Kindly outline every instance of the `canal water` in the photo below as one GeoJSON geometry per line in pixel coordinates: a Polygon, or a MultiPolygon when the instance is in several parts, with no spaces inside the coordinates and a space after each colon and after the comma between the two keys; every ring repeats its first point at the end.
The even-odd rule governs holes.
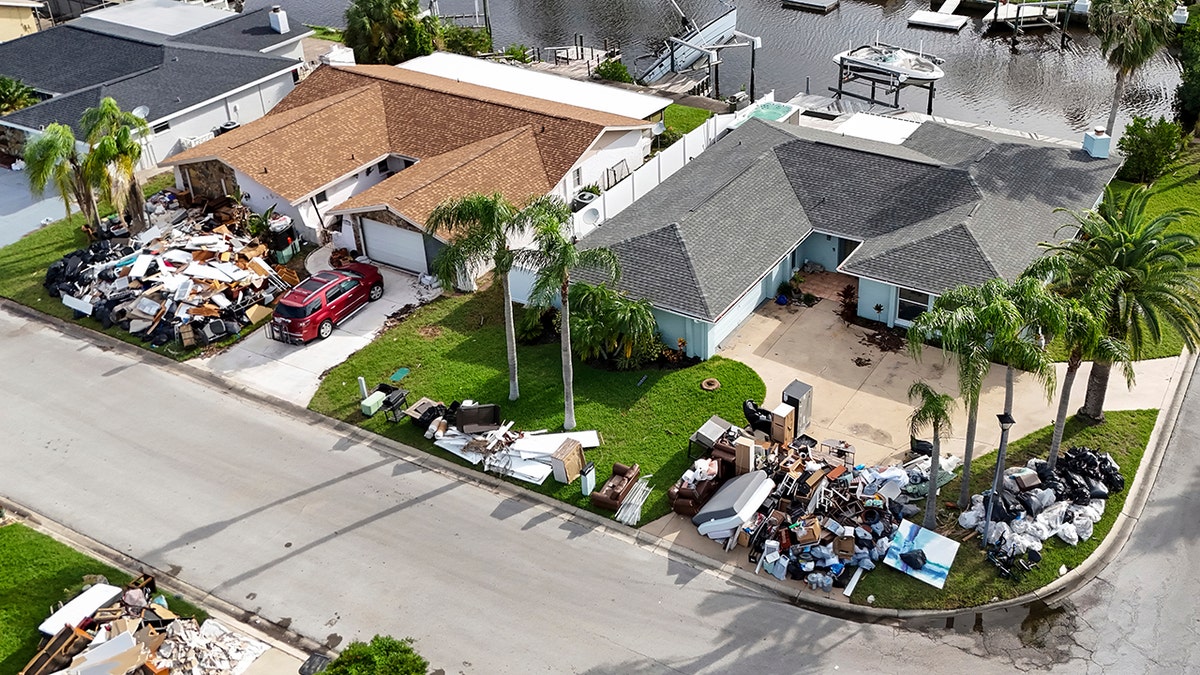
{"type": "MultiPolygon", "coordinates": [[[[1010,51],[1010,34],[1005,27],[983,32],[981,10],[958,10],[972,19],[959,33],[908,27],[907,18],[918,9],[929,9],[929,0],[842,0],[840,8],[826,15],[782,8],[778,0],[742,0],[738,5],[738,30],[764,39],[757,56],[756,88],[760,93],[773,89],[783,101],[809,88],[813,94],[824,94],[836,83],[837,69],[830,58],[836,53],[875,39],[926,51],[944,58],[945,77],[938,83],[934,114],[1074,139],[1093,126],[1106,122],[1115,77],[1104,61],[1095,38],[1083,30],[1084,16],[1072,17],[1071,41],[1065,51],[1059,49],[1059,33],[1046,30],[1031,31],[1019,37],[1017,53],[1010,51]]],[[[667,0],[491,0],[492,24],[497,47],[519,42],[531,46],[571,45],[573,34],[582,33],[590,45],[607,39],[621,44],[626,63],[635,74],[649,65],[647,56],[662,39],[676,30],[680,20],[667,0]]],[[[1122,125],[1133,115],[1171,115],[1172,101],[1179,78],[1179,63],[1164,50],[1135,75],[1126,90],[1120,120],[1122,125]]],[[[284,6],[302,22],[338,26],[348,0],[284,0],[284,6]]],[[[728,95],[748,84],[749,55],[746,49],[728,49],[721,67],[721,94],[728,95]]],[[[723,12],[719,0],[678,0],[685,11],[700,24],[723,12]]],[[[902,95],[902,106],[924,113],[927,93],[913,88],[902,95]]],[[[472,12],[473,0],[440,0],[443,14],[472,12]]],[[[280,0],[248,0],[248,10],[280,0]]]]}

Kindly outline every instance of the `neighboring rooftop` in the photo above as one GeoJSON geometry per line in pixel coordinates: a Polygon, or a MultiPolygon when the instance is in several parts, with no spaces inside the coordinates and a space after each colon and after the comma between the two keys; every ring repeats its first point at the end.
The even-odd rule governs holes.
{"type": "Polygon", "coordinates": [[[321,67],[302,82],[264,118],[173,156],[167,164],[179,164],[218,158],[293,203],[392,153],[416,159],[418,163],[352,199],[351,207],[389,206],[419,224],[432,206],[425,201],[423,187],[433,182],[446,186],[451,168],[458,178],[482,167],[498,175],[483,182],[526,192],[511,197],[520,200],[553,187],[607,127],[646,128],[648,122],[546,101],[387,66],[321,67]]]}
{"type": "Polygon", "coordinates": [[[184,3],[179,0],[132,0],[89,12],[68,24],[77,27],[117,35],[127,35],[122,29],[129,28],[159,36],[164,39],[229,18],[232,12],[197,4],[184,3]]]}
{"type": "Polygon", "coordinates": [[[487,87],[521,95],[639,119],[646,119],[660,112],[670,104],[670,99],[629,91],[618,87],[578,80],[507,64],[445,52],[435,53],[400,63],[396,67],[487,87]]]}
{"type": "Polygon", "coordinates": [[[0,44],[0,75],[16,78],[52,98],[4,117],[4,121],[35,130],[54,122],[76,125],[80,113],[106,96],[112,96],[125,110],[144,105],[150,108],[149,122],[154,122],[248,84],[301,65],[299,61],[262,53],[266,49],[312,33],[304,26],[279,35],[270,29],[268,9],[242,14],[170,0],[135,0],[97,11],[65,24],[0,44]]]}
{"type": "Polygon", "coordinates": [[[662,308],[713,322],[812,231],[864,242],[841,266],[845,272],[936,294],[961,283],[978,283],[996,276],[1012,279],[1038,255],[1037,243],[1062,236],[1058,229],[1072,221],[1055,208],[1091,208],[1120,163],[1117,159],[1093,159],[1079,148],[927,122],[902,130],[888,123],[882,137],[903,138],[903,143],[887,143],[814,129],[751,119],[582,241],[586,247],[608,246],[622,259],[621,288],[662,308]]]}

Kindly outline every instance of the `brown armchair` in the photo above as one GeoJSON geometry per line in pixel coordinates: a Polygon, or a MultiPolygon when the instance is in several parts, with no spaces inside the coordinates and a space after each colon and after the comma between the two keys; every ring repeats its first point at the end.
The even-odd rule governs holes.
{"type": "Polygon", "coordinates": [[[668,499],[674,512],[689,517],[694,516],[707,501],[716,493],[721,481],[716,478],[695,482],[692,487],[687,487],[682,477],[668,490],[668,499]]]}
{"type": "Polygon", "coordinates": [[[590,496],[593,505],[610,510],[616,511],[629,493],[640,476],[640,468],[638,464],[627,466],[614,462],[612,475],[599,490],[592,492],[590,496]]]}

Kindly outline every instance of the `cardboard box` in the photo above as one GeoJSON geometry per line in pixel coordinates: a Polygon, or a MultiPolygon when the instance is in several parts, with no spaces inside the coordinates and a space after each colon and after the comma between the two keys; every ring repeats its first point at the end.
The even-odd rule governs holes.
{"type": "Polygon", "coordinates": [[[854,557],[855,540],[853,536],[838,536],[833,543],[833,553],[839,558],[845,559],[854,557]]]}
{"type": "Polygon", "coordinates": [[[578,441],[568,438],[560,446],[550,457],[550,462],[555,480],[561,483],[569,484],[579,477],[585,462],[582,446],[578,441]]]}

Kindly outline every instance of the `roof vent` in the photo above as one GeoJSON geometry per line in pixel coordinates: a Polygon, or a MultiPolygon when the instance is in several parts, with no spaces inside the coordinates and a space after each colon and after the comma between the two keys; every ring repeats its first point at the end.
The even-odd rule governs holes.
{"type": "Polygon", "coordinates": [[[270,27],[277,33],[282,34],[288,33],[290,29],[286,12],[278,5],[273,5],[269,16],[270,27]]]}

